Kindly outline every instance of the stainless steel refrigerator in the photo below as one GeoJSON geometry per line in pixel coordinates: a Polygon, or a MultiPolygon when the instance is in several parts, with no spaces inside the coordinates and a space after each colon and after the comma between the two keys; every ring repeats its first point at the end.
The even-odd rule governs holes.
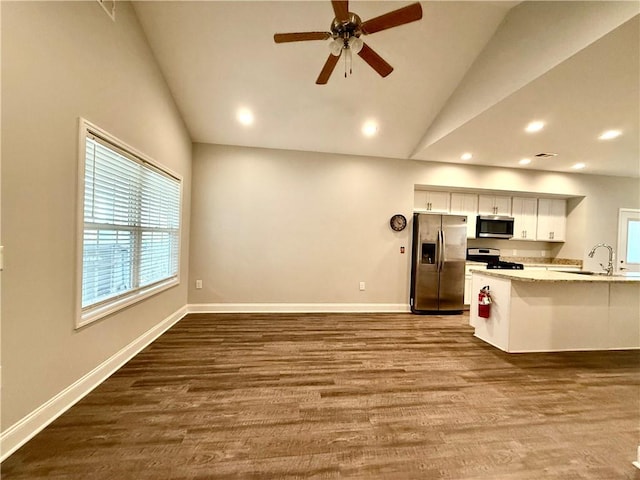
{"type": "Polygon", "coordinates": [[[467,216],[413,213],[412,267],[411,272],[410,305],[412,313],[461,313],[464,307],[464,289],[467,236],[467,216]]]}

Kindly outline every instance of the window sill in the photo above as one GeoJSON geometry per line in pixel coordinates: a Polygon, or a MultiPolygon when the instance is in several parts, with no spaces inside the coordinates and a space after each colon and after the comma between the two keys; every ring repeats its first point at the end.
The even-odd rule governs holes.
{"type": "Polygon", "coordinates": [[[163,282],[135,291],[128,295],[108,303],[84,310],[81,310],[76,319],[76,330],[84,327],[100,319],[113,314],[125,308],[180,284],[179,278],[173,278],[163,282]]]}

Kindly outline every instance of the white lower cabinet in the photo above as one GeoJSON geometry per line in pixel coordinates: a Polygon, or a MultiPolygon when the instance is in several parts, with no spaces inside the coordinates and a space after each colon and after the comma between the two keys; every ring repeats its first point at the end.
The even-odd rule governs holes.
{"type": "Polygon", "coordinates": [[[471,269],[481,269],[486,267],[483,265],[472,264],[470,265],[465,265],[465,272],[464,295],[464,299],[463,301],[465,306],[471,305],[472,294],[473,294],[471,285],[472,281],[472,276],[471,269]]]}
{"type": "Polygon", "coordinates": [[[468,273],[465,277],[464,301],[464,305],[470,305],[471,301],[471,289],[472,275],[468,273]]]}

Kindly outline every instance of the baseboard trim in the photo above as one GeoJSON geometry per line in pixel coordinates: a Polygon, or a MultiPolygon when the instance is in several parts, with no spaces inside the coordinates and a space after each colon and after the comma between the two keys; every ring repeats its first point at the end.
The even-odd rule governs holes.
{"type": "Polygon", "coordinates": [[[8,457],[66,411],[89,393],[127,362],[180,320],[187,314],[187,306],[185,305],[140,336],[95,368],[10,427],[0,434],[0,463],[8,457]]]}
{"type": "Polygon", "coordinates": [[[410,312],[409,304],[349,303],[316,303],[310,304],[290,303],[212,303],[210,304],[189,304],[181,308],[150,329],[85,375],[11,426],[0,434],[0,463],[7,458],[104,381],[127,362],[180,320],[188,313],[401,313],[410,312]]]}
{"type": "Polygon", "coordinates": [[[353,303],[211,303],[209,304],[189,304],[187,307],[189,313],[401,313],[410,312],[410,308],[408,304],[353,303]]]}

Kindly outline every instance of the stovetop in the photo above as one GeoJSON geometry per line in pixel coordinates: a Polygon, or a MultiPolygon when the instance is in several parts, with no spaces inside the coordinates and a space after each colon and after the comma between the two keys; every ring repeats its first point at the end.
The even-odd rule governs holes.
{"type": "Polygon", "coordinates": [[[522,270],[524,269],[524,265],[520,263],[511,262],[503,261],[497,261],[499,262],[488,263],[486,269],[503,269],[522,270]]]}
{"type": "Polygon", "coordinates": [[[467,260],[482,262],[487,264],[487,269],[505,269],[520,270],[524,269],[523,264],[519,263],[504,261],[500,260],[500,250],[492,248],[479,248],[468,248],[466,256],[467,260]]]}

